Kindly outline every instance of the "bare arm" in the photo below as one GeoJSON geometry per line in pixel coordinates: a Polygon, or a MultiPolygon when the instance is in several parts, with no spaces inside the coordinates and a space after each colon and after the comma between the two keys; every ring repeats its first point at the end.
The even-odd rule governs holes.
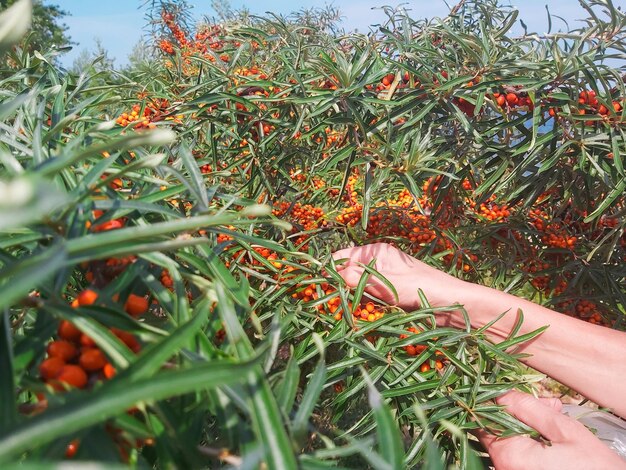
{"type": "MultiPolygon", "coordinates": [[[[626,419],[626,333],[584,322],[553,311],[529,301],[486,287],[462,281],[427,265],[386,244],[376,244],[342,250],[333,255],[335,259],[348,259],[339,271],[349,285],[355,286],[363,272],[359,263],[366,264],[376,258],[376,269],[393,283],[398,293],[397,301],[387,287],[372,277],[368,289],[372,295],[407,309],[417,308],[420,304],[416,289],[421,288],[433,306],[447,306],[456,303],[462,304],[469,315],[472,327],[479,328],[506,311],[505,316],[488,330],[488,335],[495,343],[506,339],[517,320],[517,310],[521,309],[524,314],[524,322],[518,334],[528,333],[546,325],[548,329],[534,339],[523,344],[517,350],[531,355],[522,362],[572,388],[602,406],[609,408],[626,419]]],[[[438,324],[459,327],[465,326],[460,311],[438,315],[438,324]]]]}
{"type": "MultiPolygon", "coordinates": [[[[589,323],[558,313],[529,301],[489,288],[465,282],[458,299],[468,312],[473,327],[479,328],[503,312],[508,312],[488,330],[488,334],[494,342],[504,341],[516,323],[518,307],[524,314],[524,320],[519,334],[527,333],[546,325],[550,325],[541,335],[523,345],[518,351],[531,355],[522,362],[572,388],[601,406],[609,407],[622,417],[626,417],[626,333],[589,323]]],[[[460,327],[464,325],[460,312],[442,315],[441,324],[460,327]]]]}

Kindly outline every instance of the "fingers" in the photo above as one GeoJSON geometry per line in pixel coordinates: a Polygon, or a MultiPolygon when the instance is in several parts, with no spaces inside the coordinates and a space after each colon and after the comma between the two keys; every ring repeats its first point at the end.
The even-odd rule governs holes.
{"type": "Polygon", "coordinates": [[[344,268],[340,270],[340,273],[345,282],[349,287],[353,288],[357,286],[365,270],[359,266],[349,265],[348,266],[344,266],[344,268]]]}
{"type": "Polygon", "coordinates": [[[563,404],[560,399],[556,398],[550,398],[540,397],[539,399],[541,403],[542,403],[552,408],[553,408],[559,412],[561,412],[563,404]]]}
{"type": "Polygon", "coordinates": [[[360,259],[358,255],[361,247],[351,247],[353,248],[348,248],[336,251],[331,255],[334,260],[338,261],[342,259],[346,259],[350,260],[354,258],[356,260],[360,259]]]}
{"type": "Polygon", "coordinates": [[[471,432],[479,439],[479,440],[483,447],[488,451],[496,440],[499,438],[495,435],[490,433],[483,429],[476,429],[471,432]]]}
{"type": "Polygon", "coordinates": [[[571,427],[573,421],[560,413],[560,407],[553,402],[548,404],[537,399],[530,395],[516,391],[511,391],[495,399],[497,403],[505,406],[505,410],[510,414],[519,420],[538,431],[547,439],[554,442],[561,442],[564,438],[564,431],[571,427]]]}
{"type": "Polygon", "coordinates": [[[542,444],[527,436],[516,436],[505,438],[499,438],[483,430],[475,430],[474,433],[489,454],[496,469],[501,468],[529,468],[528,463],[533,460],[532,455],[542,448],[542,444]]]}

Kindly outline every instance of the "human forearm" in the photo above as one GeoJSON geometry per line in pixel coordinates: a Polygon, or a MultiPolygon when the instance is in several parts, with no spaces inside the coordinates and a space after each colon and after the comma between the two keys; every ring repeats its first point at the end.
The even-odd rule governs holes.
{"type": "MultiPolygon", "coordinates": [[[[553,311],[523,299],[486,287],[465,283],[458,294],[458,301],[467,309],[473,328],[480,328],[505,311],[505,316],[488,330],[488,336],[496,343],[507,338],[517,321],[518,309],[524,313],[524,321],[518,336],[548,325],[547,329],[537,337],[519,346],[515,352],[530,354],[523,362],[572,388],[600,405],[611,408],[622,417],[626,417],[626,356],[626,334],[618,331],[584,322],[553,311]]],[[[465,324],[459,311],[441,316],[441,322],[451,326],[461,327],[465,324]]]]}

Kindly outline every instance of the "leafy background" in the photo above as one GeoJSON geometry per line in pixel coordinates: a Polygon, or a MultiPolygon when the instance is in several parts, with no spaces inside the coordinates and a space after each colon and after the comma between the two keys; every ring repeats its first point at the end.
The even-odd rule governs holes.
{"type": "Polygon", "coordinates": [[[589,18],[586,28],[556,35],[509,37],[517,12],[490,0],[462,2],[442,21],[413,20],[402,10],[388,9],[388,22],[372,35],[345,34],[336,27],[333,9],[259,18],[231,11],[222,23],[193,23],[183,2],[151,2],[155,54],[116,74],[95,63],[76,75],[58,67],[58,50],[45,50],[21,37],[30,3],[23,0],[3,13],[0,42],[3,51],[0,153],[2,168],[0,211],[1,397],[0,462],[45,463],[69,458],[142,467],[344,468],[481,468],[486,461],[469,431],[483,425],[499,433],[533,432],[494,406],[492,399],[511,387],[529,388],[539,377],[521,366],[512,347],[541,332],[490,344],[483,330],[432,328],[435,310],[424,298],[418,311],[405,312],[364,296],[366,276],[353,292],[344,286],[330,258],[331,251],[355,244],[387,241],[454,275],[520,295],[595,323],[624,328],[624,92],[623,73],[625,15],[606,0],[580,3],[589,18]],[[42,376],[41,365],[69,322],[80,331],[79,351],[99,349],[116,374],[89,370],[85,386],[68,389],[42,376]],[[148,303],[141,316],[128,315],[130,298],[148,303]],[[82,302],[84,292],[97,292],[96,302],[82,302]]]}

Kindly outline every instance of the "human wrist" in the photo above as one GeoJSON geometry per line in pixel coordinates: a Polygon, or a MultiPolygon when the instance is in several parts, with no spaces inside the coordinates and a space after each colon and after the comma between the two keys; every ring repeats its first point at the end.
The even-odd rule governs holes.
{"type": "Polygon", "coordinates": [[[466,327],[466,318],[469,318],[470,324],[473,329],[482,328],[499,315],[504,314],[498,322],[489,329],[490,337],[494,340],[503,340],[507,337],[517,318],[517,309],[513,313],[507,301],[509,295],[491,288],[458,279],[458,283],[451,286],[449,302],[445,305],[458,305],[460,308],[438,313],[436,323],[440,326],[452,327],[462,329],[466,327]]]}

